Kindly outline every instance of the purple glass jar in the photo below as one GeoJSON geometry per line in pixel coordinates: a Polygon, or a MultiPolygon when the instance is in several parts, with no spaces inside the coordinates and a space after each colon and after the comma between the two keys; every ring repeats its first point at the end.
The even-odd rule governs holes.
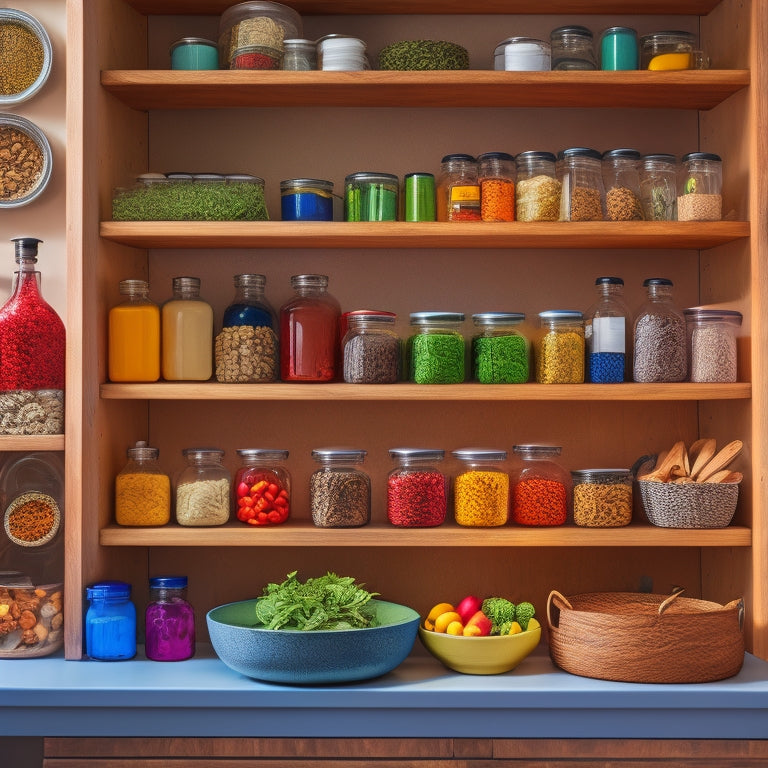
{"type": "Polygon", "coordinates": [[[186,601],[187,577],[150,577],[150,601],[147,607],[145,617],[146,634],[145,649],[147,658],[156,661],[178,661],[190,658],[194,655],[195,645],[195,623],[193,607],[186,601]]]}

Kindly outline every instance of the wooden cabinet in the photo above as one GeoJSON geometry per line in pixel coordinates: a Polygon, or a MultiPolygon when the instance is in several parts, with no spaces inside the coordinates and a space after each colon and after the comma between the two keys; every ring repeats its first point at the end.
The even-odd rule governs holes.
{"type": "Polygon", "coordinates": [[[69,3],[68,195],[70,280],[68,405],[66,438],[68,522],[66,657],[81,656],[82,586],[100,578],[122,578],[133,583],[137,604],[144,601],[149,574],[186,572],[204,640],[204,613],[214,605],[251,596],[292,570],[351,573],[387,598],[424,612],[436,601],[469,592],[501,591],[544,607],[548,592],[687,588],[687,594],[724,602],[746,597],[748,648],[767,659],[766,493],[761,469],[766,453],[764,323],[766,183],[756,173],[767,153],[758,127],[766,109],[761,88],[768,11],[760,3],[729,0],[632,1],[534,2],[303,0],[292,4],[304,16],[306,36],[345,31],[367,39],[372,56],[379,44],[416,36],[460,39],[470,50],[473,70],[458,73],[170,72],[166,53],[171,41],[189,33],[214,38],[225,0],[89,0],[69,3]],[[253,270],[267,275],[267,296],[276,308],[288,298],[290,274],[323,271],[344,310],[372,306],[397,311],[405,335],[409,311],[428,310],[537,312],[557,307],[585,309],[591,302],[595,276],[621,274],[630,304],[639,305],[644,277],[663,275],[674,279],[677,304],[727,306],[744,312],[738,383],[655,385],[330,385],[113,384],[106,381],[106,318],[121,278],[146,277],[156,302],[168,298],[173,275],[197,274],[218,318],[233,294],[232,275],[253,270]],[[345,174],[361,170],[437,170],[442,155],[457,151],[557,149],[576,145],[682,153],[703,149],[724,157],[726,221],[709,223],[459,224],[347,224],[110,222],[111,190],[145,170],[250,171],[266,178],[270,211],[277,219],[279,179],[304,176],[333,179],[340,190],[345,174]],[[384,506],[388,448],[408,444],[452,448],[543,441],[560,444],[568,467],[629,466],[640,456],[701,436],[745,440],[744,483],[734,524],[725,530],[692,531],[654,528],[641,519],[624,529],[463,529],[450,522],[436,529],[400,530],[387,525],[384,506]],[[120,529],[113,522],[113,483],[129,445],[148,438],[169,471],[181,469],[181,448],[204,444],[221,446],[234,470],[236,448],[268,445],[289,449],[295,489],[293,520],[277,529],[252,530],[234,522],[219,528],[120,529]],[[716,69],[673,73],[502,73],[487,70],[497,40],[520,33],[544,36],[557,24],[578,21],[598,30],[618,16],[645,32],[683,25],[699,31],[716,69]],[[362,529],[322,530],[311,526],[307,494],[313,446],[348,444],[366,448],[374,495],[373,523],[362,529]]]}

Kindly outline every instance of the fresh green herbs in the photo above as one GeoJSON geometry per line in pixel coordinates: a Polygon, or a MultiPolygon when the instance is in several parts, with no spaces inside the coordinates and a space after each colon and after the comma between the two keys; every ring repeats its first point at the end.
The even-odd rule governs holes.
{"type": "Polygon", "coordinates": [[[383,48],[379,55],[379,69],[384,70],[464,70],[469,69],[469,57],[467,49],[457,44],[446,41],[424,40],[406,40],[393,43],[383,48]]]}
{"type": "Polygon", "coordinates": [[[257,601],[255,611],[258,623],[268,629],[329,630],[372,627],[376,625],[375,608],[368,603],[378,594],[367,591],[351,577],[340,577],[330,572],[321,577],[309,578],[303,583],[297,579],[297,572],[293,571],[281,584],[269,583],[264,589],[262,597],[257,601]]]}

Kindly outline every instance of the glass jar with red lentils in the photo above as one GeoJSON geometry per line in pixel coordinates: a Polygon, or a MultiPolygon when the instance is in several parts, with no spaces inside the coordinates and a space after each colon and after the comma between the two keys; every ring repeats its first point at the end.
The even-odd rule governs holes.
{"type": "Polygon", "coordinates": [[[436,217],[438,221],[464,222],[469,221],[481,221],[481,199],[476,158],[472,155],[458,153],[444,156],[441,161],[441,171],[438,181],[436,193],[436,217]]]}
{"type": "Polygon", "coordinates": [[[388,475],[387,488],[387,512],[389,523],[399,527],[432,527],[441,525],[446,518],[448,491],[448,478],[440,470],[437,465],[444,460],[445,451],[439,449],[415,448],[395,448],[388,451],[395,465],[388,475]]]}
{"type": "Polygon", "coordinates": [[[560,464],[561,446],[538,444],[523,444],[512,447],[517,461],[510,472],[512,489],[511,517],[513,522],[520,525],[541,527],[562,525],[568,521],[571,501],[572,483],[571,474],[560,464]]]}
{"type": "Polygon", "coordinates": [[[290,515],[291,477],[284,463],[289,455],[289,450],[266,448],[237,449],[240,464],[234,478],[233,489],[235,513],[239,521],[256,526],[266,526],[284,523],[290,515]]]}
{"type": "Polygon", "coordinates": [[[488,222],[515,221],[515,161],[512,155],[502,152],[488,152],[478,156],[477,160],[481,199],[481,219],[488,222]]]}

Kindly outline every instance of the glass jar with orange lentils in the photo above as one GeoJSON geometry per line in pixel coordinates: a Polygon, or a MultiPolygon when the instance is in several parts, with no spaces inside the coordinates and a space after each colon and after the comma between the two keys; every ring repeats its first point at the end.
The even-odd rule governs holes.
{"type": "Polygon", "coordinates": [[[559,463],[562,446],[534,444],[514,445],[513,451],[517,459],[517,466],[510,471],[512,490],[511,517],[513,522],[521,525],[542,527],[563,525],[567,520],[571,501],[572,483],[571,474],[559,463]]]}
{"type": "Polygon", "coordinates": [[[477,160],[481,199],[481,219],[488,222],[515,221],[515,161],[512,155],[502,152],[488,152],[478,156],[477,160]]]}

